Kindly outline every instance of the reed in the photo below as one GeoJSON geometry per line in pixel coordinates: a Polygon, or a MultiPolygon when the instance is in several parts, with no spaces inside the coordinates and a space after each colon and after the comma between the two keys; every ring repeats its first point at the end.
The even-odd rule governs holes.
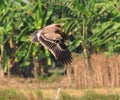
{"type": "Polygon", "coordinates": [[[92,69],[91,71],[88,65],[88,62],[86,58],[82,56],[77,57],[76,56],[73,60],[72,64],[69,66],[68,67],[68,72],[66,76],[64,78],[62,82],[63,84],[63,88],[64,86],[67,87],[78,87],[82,88],[93,87],[109,87],[113,88],[116,87],[120,87],[120,62],[119,58],[120,60],[120,55],[117,55],[107,56],[104,54],[95,54],[91,55],[90,61],[92,69]],[[70,69],[73,71],[69,71],[70,69]]]}

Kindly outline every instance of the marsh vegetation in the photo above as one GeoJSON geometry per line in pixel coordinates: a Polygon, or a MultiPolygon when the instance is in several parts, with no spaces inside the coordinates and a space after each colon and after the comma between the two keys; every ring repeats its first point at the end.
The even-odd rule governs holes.
{"type": "Polygon", "coordinates": [[[61,87],[60,100],[119,100],[120,75],[120,60],[119,62],[120,56],[120,0],[0,0],[0,100],[49,100],[55,98],[57,93],[57,89],[61,87]],[[69,65],[63,65],[57,61],[49,51],[38,43],[35,44],[30,41],[31,36],[34,31],[42,28],[53,23],[55,23],[63,25],[62,28],[67,36],[67,40],[65,42],[71,53],[72,53],[73,59],[72,63],[69,65]],[[98,89],[103,89],[103,91],[98,92],[93,90],[97,88],[98,89]],[[73,94],[79,94],[77,95],[70,95],[72,94],[71,90],[75,92],[73,94]],[[43,94],[47,91],[49,95],[43,94]],[[92,90],[88,90],[92,88],[92,90]],[[52,97],[50,93],[52,93],[52,97]],[[66,90],[69,89],[69,91],[66,90]]]}

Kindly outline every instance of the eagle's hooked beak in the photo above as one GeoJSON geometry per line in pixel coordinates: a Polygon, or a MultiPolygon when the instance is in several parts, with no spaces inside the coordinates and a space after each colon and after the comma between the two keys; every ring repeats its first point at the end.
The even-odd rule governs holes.
{"type": "Polygon", "coordinates": [[[37,31],[34,31],[31,37],[31,42],[34,42],[32,43],[37,42],[38,42],[37,31]]]}

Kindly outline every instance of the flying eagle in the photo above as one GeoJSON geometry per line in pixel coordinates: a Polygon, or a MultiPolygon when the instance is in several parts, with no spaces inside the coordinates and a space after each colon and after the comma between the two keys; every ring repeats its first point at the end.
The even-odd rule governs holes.
{"type": "Polygon", "coordinates": [[[70,64],[72,60],[72,57],[70,52],[67,47],[64,43],[65,35],[64,31],[61,29],[61,25],[56,24],[52,24],[50,25],[49,25],[39,30],[34,32],[32,38],[32,42],[38,42],[40,43],[50,51],[54,56],[57,60],[63,64],[70,64]]]}

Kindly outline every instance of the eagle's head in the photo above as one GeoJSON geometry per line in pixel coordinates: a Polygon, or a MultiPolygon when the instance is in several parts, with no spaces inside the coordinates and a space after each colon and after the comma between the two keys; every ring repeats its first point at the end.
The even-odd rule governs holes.
{"type": "Polygon", "coordinates": [[[38,31],[34,31],[31,38],[31,42],[39,42],[38,37],[38,31]]]}

